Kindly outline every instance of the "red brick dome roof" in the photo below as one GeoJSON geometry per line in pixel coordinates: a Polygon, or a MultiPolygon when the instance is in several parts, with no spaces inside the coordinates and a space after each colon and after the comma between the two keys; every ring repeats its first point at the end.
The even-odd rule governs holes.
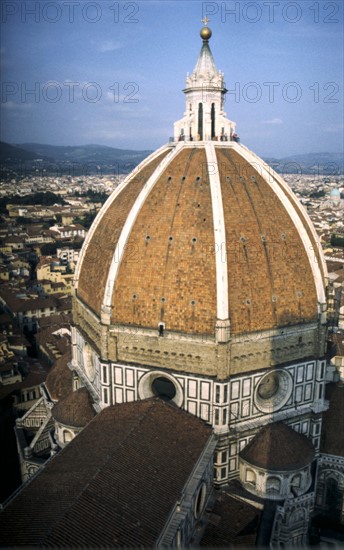
{"type": "Polygon", "coordinates": [[[290,471],[297,470],[306,466],[314,459],[315,452],[313,444],[308,438],[294,430],[282,422],[277,422],[264,426],[240,453],[240,457],[250,464],[267,470],[276,471],[290,471]]]}
{"type": "Polygon", "coordinates": [[[112,194],[96,219],[85,242],[76,274],[76,296],[100,318],[106,311],[108,323],[156,329],[162,320],[168,330],[191,334],[214,334],[217,319],[229,319],[232,334],[266,329],[316,320],[320,303],[325,303],[324,282],[325,268],[315,232],[305,211],[283,180],[260,159],[242,145],[234,142],[211,142],[203,141],[166,145],[146,159],[112,194]]]}
{"type": "Polygon", "coordinates": [[[71,353],[72,352],[68,351],[55,362],[48,375],[45,382],[45,385],[53,401],[58,401],[62,399],[68,395],[72,390],[73,376],[72,372],[68,366],[68,364],[71,360],[71,353]]]}
{"type": "Polygon", "coordinates": [[[85,387],[84,387],[70,393],[70,394],[55,405],[52,410],[52,415],[55,420],[60,423],[67,426],[78,428],[86,426],[96,414],[92,406],[92,400],[88,391],[85,387]]]}

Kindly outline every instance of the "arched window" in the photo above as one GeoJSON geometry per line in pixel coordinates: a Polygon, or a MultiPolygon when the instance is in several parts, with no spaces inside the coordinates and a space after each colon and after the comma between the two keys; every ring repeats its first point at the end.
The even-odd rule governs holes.
{"type": "Polygon", "coordinates": [[[73,436],[71,432],[66,430],[64,430],[63,433],[63,442],[66,443],[70,442],[73,438],[73,436]]]}
{"type": "Polygon", "coordinates": [[[327,513],[335,520],[339,521],[341,517],[341,510],[343,501],[343,497],[342,492],[339,487],[339,484],[337,480],[329,476],[326,481],[326,492],[325,501],[327,508],[327,513]]]}
{"type": "Polygon", "coordinates": [[[293,476],[291,480],[291,486],[296,488],[300,488],[301,486],[302,477],[301,474],[297,474],[293,476]]]}
{"type": "Polygon", "coordinates": [[[200,140],[203,140],[203,104],[201,103],[199,103],[198,114],[198,135],[200,140]]]}
{"type": "Polygon", "coordinates": [[[203,511],[205,503],[207,491],[207,487],[205,482],[203,481],[201,485],[198,490],[194,504],[194,515],[196,519],[198,519],[203,511]]]}
{"type": "Polygon", "coordinates": [[[215,105],[216,104],[212,103],[211,110],[211,138],[214,138],[215,136],[215,105]]]}
{"type": "Polygon", "coordinates": [[[255,472],[249,469],[247,469],[245,473],[245,481],[250,484],[254,486],[256,485],[256,476],[255,472]]]}
{"type": "Polygon", "coordinates": [[[271,476],[267,478],[266,487],[266,492],[270,494],[274,494],[276,495],[280,493],[281,489],[281,480],[277,477],[271,476]]]}
{"type": "Polygon", "coordinates": [[[295,510],[291,513],[289,520],[289,525],[291,526],[300,522],[303,522],[305,519],[305,510],[300,508],[295,510]]]}

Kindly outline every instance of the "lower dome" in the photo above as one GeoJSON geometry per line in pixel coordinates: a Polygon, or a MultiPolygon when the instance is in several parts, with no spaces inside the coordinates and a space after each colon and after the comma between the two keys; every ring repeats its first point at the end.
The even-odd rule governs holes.
{"type": "Polygon", "coordinates": [[[263,427],[241,452],[239,456],[248,463],[263,469],[271,471],[294,471],[309,465],[315,457],[315,450],[313,444],[308,438],[294,430],[282,422],[276,422],[263,427]]]}
{"type": "Polygon", "coordinates": [[[96,413],[92,406],[92,400],[88,391],[84,386],[75,391],[71,391],[68,396],[58,402],[52,409],[52,415],[55,421],[61,424],[75,428],[82,428],[92,420],[96,413]]]}

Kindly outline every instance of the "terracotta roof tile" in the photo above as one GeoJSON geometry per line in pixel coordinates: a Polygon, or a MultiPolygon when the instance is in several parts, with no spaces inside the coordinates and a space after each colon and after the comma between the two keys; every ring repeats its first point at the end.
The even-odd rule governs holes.
{"type": "Polygon", "coordinates": [[[329,410],[324,413],[323,417],[321,441],[321,452],[324,453],[344,457],[344,385],[340,383],[329,383],[326,388],[326,399],[328,399],[330,404],[329,410]]]}
{"type": "Polygon", "coordinates": [[[72,390],[73,376],[71,371],[68,366],[68,363],[71,359],[71,352],[70,350],[58,359],[47,376],[45,384],[52,399],[55,401],[62,399],[68,395],[72,390]]]}
{"type": "Polygon", "coordinates": [[[207,159],[204,149],[188,148],[181,151],[160,177],[141,209],[130,235],[113,292],[113,309],[112,322],[156,328],[161,320],[166,320],[166,329],[186,332],[214,334],[216,320],[216,284],[215,255],[211,249],[214,233],[212,204],[208,173],[204,168],[207,164],[207,159]],[[145,273],[144,277],[139,275],[145,273]]]}
{"type": "Polygon", "coordinates": [[[109,268],[111,263],[118,239],[129,212],[141,190],[159,163],[168,152],[165,151],[155,159],[148,163],[141,171],[137,172],[127,186],[124,187],[117,197],[103,213],[102,218],[102,222],[96,228],[89,244],[82,262],[83,267],[81,271],[78,286],[78,296],[92,308],[99,315],[109,268]]]}
{"type": "Polygon", "coordinates": [[[318,301],[315,272],[320,281],[324,276],[320,253],[308,217],[297,199],[286,191],[277,178],[260,173],[259,167],[249,163],[241,149],[235,149],[219,144],[215,145],[223,208],[225,242],[221,243],[221,250],[215,250],[214,220],[216,216],[213,184],[210,176],[205,146],[182,146],[157,175],[156,181],[134,217],[131,210],[143,185],[159,163],[153,161],[146,167],[138,170],[133,179],[105,209],[94,227],[92,236],[86,245],[77,285],[77,296],[100,316],[107,278],[114,252],[126,219],[130,220],[130,230],[123,253],[120,258],[112,293],[112,323],[156,328],[161,320],[166,323],[166,329],[190,333],[214,334],[217,316],[216,273],[216,254],[221,255],[221,263],[227,263],[228,281],[228,310],[233,334],[318,320],[318,301]],[[316,268],[312,269],[311,260],[307,247],[306,234],[317,258],[316,268]]]}
{"type": "Polygon", "coordinates": [[[65,398],[60,400],[52,409],[52,415],[55,420],[60,423],[68,426],[81,428],[88,424],[96,414],[94,409],[92,406],[92,400],[89,393],[85,387],[83,387],[75,391],[71,391],[65,398]]]}
{"type": "MultiPolygon", "coordinates": [[[[289,214],[285,205],[278,197],[266,179],[237,152],[233,150],[217,148],[218,163],[221,167],[221,182],[226,226],[229,296],[229,308],[231,323],[231,332],[249,331],[301,322],[317,318],[317,302],[316,291],[310,263],[304,248],[298,229],[289,214]],[[251,305],[243,305],[248,299],[251,305]]],[[[299,205],[293,204],[303,221],[304,215],[299,205]]],[[[302,224],[307,231],[307,223],[302,224]]]]}
{"type": "Polygon", "coordinates": [[[208,517],[208,524],[206,528],[200,544],[201,547],[216,547],[227,548],[231,546],[241,546],[250,547],[256,545],[257,536],[261,515],[261,511],[253,506],[245,502],[234,498],[225,492],[222,492],[218,497],[212,512],[208,517]]]}
{"type": "Polygon", "coordinates": [[[313,460],[315,452],[312,442],[308,438],[303,435],[298,433],[282,422],[277,422],[265,425],[240,453],[241,458],[247,462],[258,467],[268,470],[277,471],[286,471],[299,469],[307,465],[313,460]]]}
{"type": "Polygon", "coordinates": [[[112,406],[101,411],[72,442],[50,461],[40,473],[0,514],[0,543],[10,546],[27,545],[61,547],[84,546],[104,546],[119,547],[130,546],[153,547],[170,513],[205,446],[211,434],[211,428],[200,420],[173,405],[154,398],[143,401],[112,406]]]}

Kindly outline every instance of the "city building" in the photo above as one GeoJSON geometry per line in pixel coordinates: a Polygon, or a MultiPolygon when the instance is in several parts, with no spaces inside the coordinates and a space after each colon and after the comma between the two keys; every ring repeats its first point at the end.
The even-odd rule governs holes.
{"type": "Polygon", "coordinates": [[[86,238],[74,276],[72,352],[69,368],[61,358],[42,387],[42,398],[19,426],[24,429],[35,415],[40,417],[42,442],[36,433],[33,445],[21,455],[22,470],[33,479],[5,507],[0,517],[1,538],[9,545],[171,546],[184,548],[204,541],[211,546],[217,536],[216,524],[224,546],[237,543],[244,532],[246,544],[306,545],[314,515],[330,513],[329,487],[337,493],[336,510],[342,511],[344,474],[342,470],[343,445],[324,445],[323,413],[328,425],[337,414],[341,381],[336,368],[328,381],[326,359],[326,302],[327,272],[319,241],[309,217],[283,179],[239,141],[234,122],[227,119],[223,108],[226,91],[223,76],[217,69],[209,45],[211,34],[206,22],[201,31],[202,47],[194,71],[186,77],[186,113],[175,125],[174,138],[143,161],[112,194],[99,213],[86,238]],[[43,467],[35,458],[35,447],[53,455],[43,467]],[[37,502],[38,514],[34,506],[26,518],[21,512],[27,503],[37,502]],[[338,389],[326,398],[326,381],[338,389]],[[240,530],[235,522],[240,508],[240,530]]]}

